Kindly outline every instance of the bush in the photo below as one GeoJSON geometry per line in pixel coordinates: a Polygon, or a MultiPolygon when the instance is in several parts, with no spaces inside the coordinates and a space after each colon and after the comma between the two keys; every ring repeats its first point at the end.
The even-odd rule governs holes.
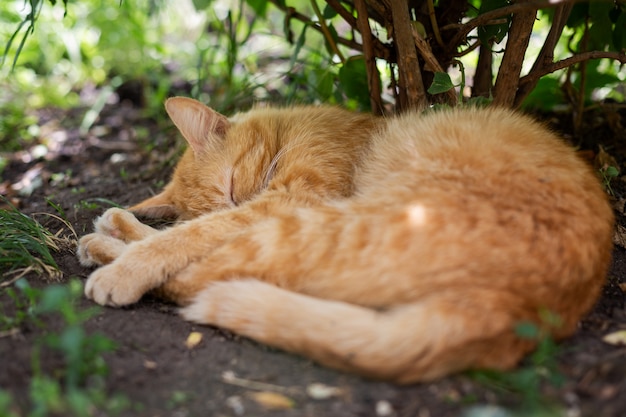
{"type": "MultiPolygon", "coordinates": [[[[348,0],[305,1],[301,0],[193,0],[193,8],[204,13],[204,31],[191,48],[189,42],[176,44],[195,56],[195,72],[189,70],[189,61],[183,62],[182,78],[195,84],[190,92],[198,98],[206,91],[223,98],[221,107],[230,107],[234,98],[253,97],[268,99],[277,94],[298,101],[318,100],[336,102],[381,113],[394,109],[398,111],[434,103],[455,104],[470,97],[485,97],[501,107],[520,107],[536,88],[543,95],[559,96],[561,101],[580,109],[600,88],[625,82],[616,63],[626,63],[626,1],[588,2],[529,0],[510,3],[506,0],[420,0],[416,1],[348,0]],[[293,46],[286,57],[280,52],[274,57],[281,66],[283,85],[274,85],[271,80],[251,76],[260,64],[266,69],[271,65],[261,52],[248,50],[248,57],[240,54],[248,44],[260,45],[258,39],[264,35],[267,39],[281,37],[293,46]],[[557,78],[544,78],[561,70],[557,78]]],[[[98,80],[117,74],[133,77],[167,78],[177,61],[175,50],[165,48],[167,38],[179,33],[151,31],[147,24],[168,2],[98,2],[83,0],[56,7],[66,12],[69,24],[87,33],[97,32],[98,41],[90,44],[76,34],[61,37],[66,45],[64,56],[75,64],[72,49],[79,50],[82,61],[98,80]],[[74,41],[76,48],[67,47],[74,41]]],[[[31,12],[23,15],[21,22],[13,16],[8,20],[18,27],[7,43],[4,59],[24,53],[26,35],[36,33],[49,23],[34,25],[45,3],[41,0],[30,0],[31,12]]],[[[612,92],[614,99],[623,100],[623,91],[612,92]]]]}

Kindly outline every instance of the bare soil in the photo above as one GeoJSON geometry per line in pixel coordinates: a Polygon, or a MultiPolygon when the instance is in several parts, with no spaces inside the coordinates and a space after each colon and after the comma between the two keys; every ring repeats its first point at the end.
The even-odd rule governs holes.
{"type": "MultiPolygon", "coordinates": [[[[120,309],[104,308],[84,326],[88,332],[101,332],[118,344],[118,349],[104,356],[109,368],[106,391],[111,394],[124,393],[135,405],[122,415],[139,416],[414,416],[425,417],[507,415],[512,412],[523,414],[530,395],[497,387],[469,374],[457,375],[432,383],[399,387],[391,384],[372,381],[323,368],[306,359],[275,350],[216,328],[189,324],[177,316],[176,307],[147,296],[136,305],[120,309]],[[202,341],[190,349],[184,344],[192,331],[202,333],[202,341]],[[328,395],[309,393],[313,383],[335,388],[328,395]],[[278,399],[258,396],[258,392],[279,394],[278,399]],[[280,403],[286,398],[293,402],[285,404],[280,403]]],[[[94,218],[110,206],[108,199],[123,206],[139,201],[157,191],[167,179],[180,148],[167,121],[145,118],[141,110],[125,103],[105,107],[95,125],[84,135],[77,130],[86,109],[66,111],[50,109],[39,113],[43,135],[49,139],[47,155],[33,157],[33,149],[16,154],[4,173],[1,189],[24,213],[58,212],[47,203],[48,199],[59,205],[79,236],[89,232],[94,218]],[[27,178],[40,183],[28,196],[20,195],[17,189],[28,184],[27,178]]],[[[556,361],[564,381],[558,387],[544,381],[537,392],[543,404],[557,407],[560,411],[548,415],[589,416],[626,416],[626,346],[602,342],[603,335],[626,329],[625,297],[620,285],[626,283],[626,249],[616,245],[613,264],[602,296],[595,308],[581,323],[575,336],[559,345],[556,361]]],[[[0,387],[10,392],[22,410],[28,410],[28,385],[32,376],[31,347],[43,330],[34,326],[23,326],[18,333],[0,337],[0,387]]],[[[583,147],[595,152],[601,144],[621,163],[626,157],[624,147],[626,116],[622,109],[617,130],[602,111],[594,114],[581,133],[583,147]]],[[[72,247],[54,254],[66,281],[73,276],[84,280],[91,271],[79,265],[72,247]]],[[[571,137],[569,116],[546,115],[547,121],[571,137]]],[[[67,226],[52,218],[37,216],[39,220],[54,232],[61,230],[68,234],[67,226]]],[[[57,357],[43,355],[42,368],[52,373],[60,365],[57,357]]],[[[612,183],[616,203],[626,197],[622,181],[618,179],[612,183]]],[[[33,286],[48,285],[49,277],[27,276],[33,286]]],[[[58,319],[50,318],[45,331],[55,331],[58,319]]],[[[6,308],[12,301],[0,291],[0,302],[6,308]]],[[[618,209],[618,223],[624,224],[623,214],[618,209]]],[[[94,306],[84,299],[79,302],[82,307],[94,306]]],[[[530,362],[521,366],[534,369],[530,362]]]]}

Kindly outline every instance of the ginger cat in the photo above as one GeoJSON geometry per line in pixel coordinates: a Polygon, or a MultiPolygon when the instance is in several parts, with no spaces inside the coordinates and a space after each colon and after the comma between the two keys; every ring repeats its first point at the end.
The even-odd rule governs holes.
{"type": "Polygon", "coordinates": [[[299,107],[284,109],[256,109],[229,119],[189,98],[172,98],[165,103],[168,113],[190,145],[164,192],[127,210],[110,209],[95,222],[95,232],[80,239],[78,256],[84,265],[105,265],[93,272],[86,283],[86,296],[103,305],[120,306],[136,302],[151,290],[183,306],[182,315],[188,320],[218,326],[267,344],[309,357],[327,366],[400,383],[431,380],[467,368],[511,369],[537,342],[517,335],[515,326],[529,321],[544,329],[546,311],[558,315],[560,323],[545,330],[558,339],[573,333],[581,316],[593,306],[603,285],[612,247],[613,214],[598,180],[572,149],[539,124],[522,115],[502,109],[458,109],[380,119],[327,107],[299,107]],[[187,220],[160,232],[139,222],[131,212],[144,216],[173,217],[187,220]]]}

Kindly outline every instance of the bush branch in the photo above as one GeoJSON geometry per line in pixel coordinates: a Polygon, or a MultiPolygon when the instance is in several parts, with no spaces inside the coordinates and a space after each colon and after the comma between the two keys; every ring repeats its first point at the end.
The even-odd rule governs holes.
{"type": "MultiPolygon", "coordinates": [[[[549,32],[539,54],[528,74],[540,73],[543,68],[552,64],[554,60],[554,50],[561,36],[566,23],[573,7],[573,3],[564,3],[556,7],[549,32]]],[[[528,78],[524,84],[520,79],[519,89],[516,94],[514,106],[518,107],[524,99],[535,87],[540,77],[528,78]]]]}
{"type": "Polygon", "coordinates": [[[479,26],[488,24],[492,20],[508,15],[525,11],[553,7],[565,3],[572,3],[578,0],[563,0],[559,1],[551,0],[530,0],[528,1],[520,2],[484,13],[469,21],[459,27],[458,25],[444,27],[442,30],[447,29],[453,29],[457,31],[448,44],[451,48],[455,48],[464,42],[465,38],[471,31],[479,26]]]}
{"type": "MultiPolygon", "coordinates": [[[[281,5],[277,0],[268,0],[278,8],[285,13],[287,19],[293,18],[300,21],[304,23],[313,29],[319,32],[323,35],[323,31],[321,27],[318,23],[314,22],[308,17],[296,11],[293,7],[285,6],[281,5]]],[[[338,36],[337,43],[358,51],[362,51],[362,45],[355,41],[338,36]]],[[[389,53],[385,54],[381,54],[381,58],[385,59],[389,57],[389,53]]]]}
{"type": "Polygon", "coordinates": [[[383,105],[381,95],[381,88],[380,75],[377,68],[373,48],[372,35],[368,17],[367,8],[364,0],[355,0],[355,4],[357,12],[357,22],[358,28],[361,34],[368,82],[371,108],[373,113],[379,115],[383,114],[383,105]]]}
{"type": "Polygon", "coordinates": [[[524,58],[527,49],[536,15],[536,8],[519,12],[513,15],[512,22],[509,30],[505,53],[500,66],[496,80],[493,93],[494,98],[493,105],[505,107],[511,107],[514,103],[519,83],[519,79],[524,58]]]}
{"type": "Polygon", "coordinates": [[[342,63],[345,63],[346,59],[345,58],[339,49],[329,29],[317,4],[317,0],[311,0],[310,2],[313,9],[318,19],[320,28],[323,35],[334,54],[338,56],[342,63]]]}
{"type": "Polygon", "coordinates": [[[520,79],[519,98],[516,98],[516,105],[519,105],[530,92],[539,79],[546,75],[571,66],[575,64],[593,59],[601,59],[605,58],[621,62],[622,64],[626,64],[626,53],[602,51],[589,51],[580,53],[559,61],[546,65],[531,72],[520,79]],[[529,89],[532,84],[533,87],[529,89]]]}
{"type": "Polygon", "coordinates": [[[411,108],[423,108],[427,106],[427,101],[415,44],[411,29],[412,27],[407,3],[403,1],[390,1],[393,29],[393,37],[396,48],[398,63],[399,77],[398,81],[400,104],[401,111],[411,108]]]}
{"type": "MultiPolygon", "coordinates": [[[[324,31],[320,24],[311,20],[308,16],[298,12],[292,7],[283,5],[279,0],[269,0],[270,3],[274,5],[280,10],[285,13],[287,19],[293,18],[304,23],[313,29],[324,35],[324,31]]],[[[373,49],[377,57],[389,61],[392,57],[391,49],[386,45],[382,43],[379,39],[374,37],[373,40],[373,49]]],[[[346,46],[354,50],[361,52],[363,51],[363,45],[353,40],[338,36],[336,40],[336,43],[346,46]]]]}
{"type": "MultiPolygon", "coordinates": [[[[358,28],[357,20],[352,14],[349,10],[342,6],[338,0],[326,0],[326,3],[340,15],[352,28],[358,28]]],[[[356,6],[356,1],[355,4],[356,6]]]]}

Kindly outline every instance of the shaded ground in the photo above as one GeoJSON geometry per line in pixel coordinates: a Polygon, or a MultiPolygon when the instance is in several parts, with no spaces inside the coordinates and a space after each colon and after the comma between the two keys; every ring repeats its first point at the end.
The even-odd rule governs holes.
{"type": "MultiPolygon", "coordinates": [[[[118,343],[118,350],[105,356],[110,372],[106,384],[109,393],[125,393],[136,405],[124,415],[151,416],[412,416],[429,417],[491,415],[482,406],[493,404],[519,411],[532,396],[533,392],[519,393],[500,390],[469,375],[458,375],[433,383],[401,387],[362,379],[320,367],[305,359],[274,350],[215,328],[197,326],[180,320],[174,307],[151,298],[146,298],[136,305],[122,309],[104,309],[84,326],[89,332],[100,331],[118,343]],[[277,393],[294,401],[291,406],[276,410],[267,409],[268,401],[253,397],[259,391],[277,393]],[[317,382],[336,389],[320,400],[306,391],[317,382]],[[190,349],[184,345],[188,335],[193,331],[203,334],[201,343],[190,349]]],[[[9,196],[25,213],[56,212],[45,200],[59,204],[79,236],[91,231],[91,222],[109,206],[108,200],[124,205],[136,202],[158,190],[168,176],[177,151],[174,130],[166,123],[144,118],[136,107],[108,105],[88,134],[80,135],[77,128],[84,111],[45,111],[40,114],[43,135],[48,138],[48,154],[33,158],[33,150],[19,154],[3,173],[2,193],[9,196]],[[29,197],[20,196],[17,191],[35,185],[29,197]]],[[[543,382],[538,393],[546,404],[556,405],[569,416],[626,416],[626,346],[615,346],[602,342],[602,336],[626,328],[625,296],[619,284],[626,283],[626,249],[616,246],[614,264],[601,300],[573,338],[559,346],[557,359],[558,369],[566,381],[559,387],[543,382]]],[[[35,327],[27,326],[18,333],[0,338],[0,387],[11,392],[21,408],[27,404],[27,389],[31,375],[31,348],[40,331],[35,327]]],[[[620,163],[625,159],[623,130],[616,129],[600,111],[587,126],[583,144],[591,148],[594,141],[600,142],[620,163]]],[[[55,254],[65,278],[74,277],[86,278],[91,270],[79,266],[72,249],[55,254]]],[[[43,222],[53,231],[65,228],[59,221],[44,218],[43,222]]],[[[612,183],[618,201],[623,197],[621,179],[612,183]]],[[[43,368],[54,370],[56,359],[44,357],[43,368]]],[[[31,285],[45,285],[41,278],[30,276],[31,285]]],[[[11,302],[5,294],[0,294],[0,302],[6,307],[11,302]]],[[[525,364],[536,374],[543,370],[525,364]]],[[[82,300],[80,305],[91,306],[90,301],[82,300]]],[[[619,116],[626,126],[624,111],[619,116]]]]}

